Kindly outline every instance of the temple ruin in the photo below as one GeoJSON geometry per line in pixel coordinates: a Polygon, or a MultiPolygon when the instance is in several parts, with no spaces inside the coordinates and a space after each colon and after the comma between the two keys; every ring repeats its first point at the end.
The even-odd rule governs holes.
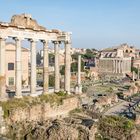
{"type": "Polygon", "coordinates": [[[22,75],[21,68],[21,41],[25,39],[26,39],[30,42],[31,58],[31,72],[30,95],[32,95],[36,93],[36,45],[37,41],[41,41],[43,44],[44,55],[43,76],[43,84],[44,82],[43,89],[43,94],[49,93],[48,92],[48,82],[49,78],[48,69],[49,65],[48,58],[48,46],[50,41],[54,44],[55,52],[55,85],[54,89],[55,93],[60,91],[59,60],[59,46],[63,43],[64,43],[65,49],[65,68],[64,91],[70,94],[70,60],[71,56],[70,52],[71,46],[71,33],[69,32],[65,32],[58,30],[49,30],[39,25],[38,24],[36,20],[32,19],[31,15],[27,14],[22,14],[20,15],[15,15],[11,18],[11,22],[10,23],[0,22],[0,99],[3,100],[7,98],[6,91],[6,75],[5,70],[6,72],[5,59],[5,47],[6,39],[11,38],[15,41],[16,47],[15,72],[16,74],[15,80],[16,82],[15,89],[15,93],[17,98],[21,98],[22,96],[22,87],[21,80],[22,82],[21,75],[22,75]]]}

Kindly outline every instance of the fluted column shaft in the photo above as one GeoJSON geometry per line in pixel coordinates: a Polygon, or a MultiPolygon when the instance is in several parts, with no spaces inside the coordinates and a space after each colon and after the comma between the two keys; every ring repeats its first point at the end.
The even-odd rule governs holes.
{"type": "Polygon", "coordinates": [[[60,90],[60,74],[59,61],[59,42],[55,41],[56,42],[52,42],[54,43],[55,55],[55,92],[59,92],[60,90]]]}
{"type": "Polygon", "coordinates": [[[22,90],[21,92],[22,88],[22,80],[21,76],[22,78],[21,73],[22,73],[21,64],[21,39],[15,38],[14,41],[15,39],[16,47],[16,58],[15,69],[16,67],[15,72],[15,82],[16,86],[15,84],[16,90],[15,88],[16,97],[18,98],[22,97],[22,90]]]}
{"type": "Polygon", "coordinates": [[[44,44],[43,49],[43,54],[44,52],[43,57],[43,92],[44,94],[48,93],[49,85],[49,65],[48,50],[48,42],[47,41],[43,41],[43,46],[44,44]]]}
{"type": "Polygon", "coordinates": [[[71,61],[70,63],[71,59],[71,53],[70,55],[71,51],[70,53],[71,49],[71,43],[67,41],[65,43],[65,90],[69,95],[70,93],[70,84],[71,72],[71,68],[70,70],[71,66],[71,61]]]}
{"type": "Polygon", "coordinates": [[[31,84],[30,88],[31,92],[31,95],[36,93],[36,42],[35,41],[31,39],[30,41],[31,43],[31,84]]]}
{"type": "Polygon", "coordinates": [[[1,100],[2,100],[6,98],[6,73],[5,73],[6,71],[5,68],[6,70],[5,65],[5,56],[6,58],[5,53],[5,39],[1,38],[0,39],[0,96],[1,100]]]}

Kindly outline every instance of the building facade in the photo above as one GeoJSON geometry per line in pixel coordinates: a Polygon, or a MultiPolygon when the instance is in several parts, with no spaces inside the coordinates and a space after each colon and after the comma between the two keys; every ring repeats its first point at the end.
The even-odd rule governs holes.
{"type": "Polygon", "coordinates": [[[100,75],[104,74],[105,76],[114,77],[124,77],[131,72],[131,56],[127,54],[130,52],[130,54],[133,54],[133,52],[130,47],[128,51],[128,49],[126,45],[122,45],[122,46],[114,48],[110,48],[102,50],[101,53],[99,60],[99,73],[100,75]]]}
{"type": "MultiPolygon", "coordinates": [[[[9,87],[15,87],[15,69],[16,65],[15,67],[16,51],[16,47],[14,43],[6,43],[6,86],[9,87]]],[[[21,60],[22,68],[21,66],[22,72],[22,76],[21,74],[22,80],[22,86],[27,86],[28,84],[29,75],[28,68],[29,58],[28,60],[29,56],[28,58],[29,54],[29,50],[25,48],[22,47],[21,52],[21,60]]]]}

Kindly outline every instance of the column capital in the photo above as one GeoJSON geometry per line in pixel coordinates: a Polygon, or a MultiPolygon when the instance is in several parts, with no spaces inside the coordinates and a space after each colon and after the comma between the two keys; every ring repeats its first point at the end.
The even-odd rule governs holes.
{"type": "Polygon", "coordinates": [[[42,40],[40,41],[44,44],[49,42],[49,40],[42,40]]]}
{"type": "Polygon", "coordinates": [[[33,42],[37,42],[39,40],[30,38],[29,37],[28,41],[33,42]]]}
{"type": "Polygon", "coordinates": [[[24,38],[15,37],[13,37],[13,40],[18,41],[24,40],[22,39],[24,38]]]}
{"type": "Polygon", "coordinates": [[[4,37],[0,37],[0,40],[6,41],[5,40],[8,38],[4,37]]]}
{"type": "Polygon", "coordinates": [[[57,44],[61,44],[61,41],[54,40],[56,41],[52,41],[52,43],[57,44]]]}
{"type": "Polygon", "coordinates": [[[65,44],[71,44],[71,41],[69,40],[64,41],[65,44]]]}

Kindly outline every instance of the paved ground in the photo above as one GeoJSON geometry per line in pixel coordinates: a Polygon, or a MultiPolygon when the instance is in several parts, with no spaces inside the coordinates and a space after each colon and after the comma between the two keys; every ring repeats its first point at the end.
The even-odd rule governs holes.
{"type": "Polygon", "coordinates": [[[140,102],[140,96],[136,96],[138,97],[133,97],[131,101],[132,102],[126,102],[128,101],[121,100],[121,102],[116,105],[112,107],[103,114],[106,115],[116,115],[123,112],[127,110],[128,112],[130,109],[130,104],[132,109],[133,107],[138,105],[136,104],[140,102]]]}
{"type": "Polygon", "coordinates": [[[130,102],[124,101],[119,101],[121,102],[116,105],[112,107],[107,111],[103,114],[105,115],[117,115],[125,110],[129,107],[130,102]]]}
{"type": "MultiPolygon", "coordinates": [[[[31,96],[37,96],[42,94],[43,90],[43,88],[41,87],[36,87],[36,93],[31,96]]],[[[27,96],[30,95],[30,88],[25,88],[23,89],[22,90],[22,94],[23,96],[27,96]]],[[[48,93],[51,93],[49,94],[54,93],[54,88],[51,88],[50,86],[48,93]]],[[[10,97],[14,97],[13,96],[15,93],[15,91],[10,91],[12,92],[8,93],[10,97]]]]}
{"type": "MultiPolygon", "coordinates": [[[[42,94],[43,90],[43,88],[41,87],[37,87],[36,89],[36,93],[32,96],[37,96],[42,94]]],[[[22,95],[25,96],[29,95],[30,93],[30,88],[26,88],[22,90],[22,95]]],[[[54,93],[54,88],[49,88],[48,94],[49,93],[54,93]]]]}
{"type": "MultiPolygon", "coordinates": [[[[26,88],[23,88],[22,90],[22,94],[23,96],[27,96],[30,95],[30,87],[26,88]]],[[[36,87],[36,93],[31,96],[37,96],[42,94],[43,92],[43,87],[36,87]]],[[[49,91],[48,92],[49,94],[54,93],[54,87],[49,87],[49,91]]],[[[15,91],[11,91],[10,95],[9,93],[10,97],[14,97],[13,96],[15,93],[15,91]]],[[[75,89],[71,88],[71,92],[75,91],[73,90],[75,89]]]]}

